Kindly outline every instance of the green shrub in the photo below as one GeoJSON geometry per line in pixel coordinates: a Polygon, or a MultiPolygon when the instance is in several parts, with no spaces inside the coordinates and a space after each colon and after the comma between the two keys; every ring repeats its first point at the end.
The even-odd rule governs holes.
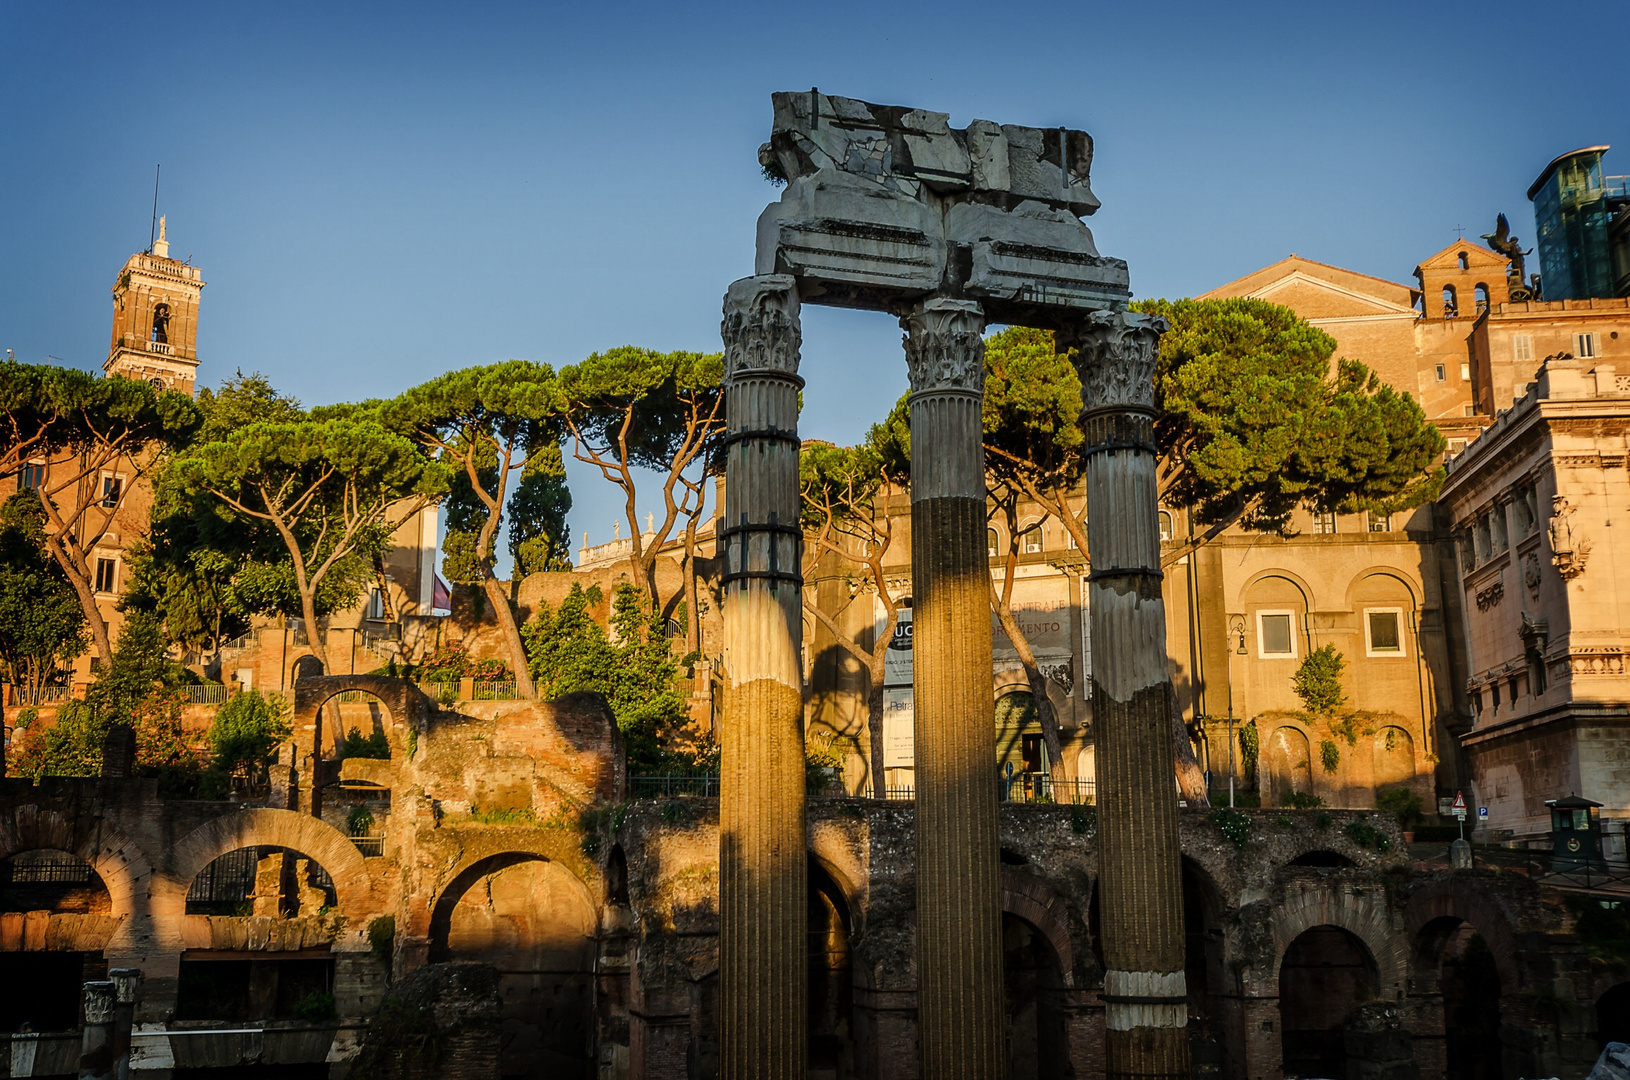
{"type": "Polygon", "coordinates": [[[39,712],[38,707],[29,707],[24,709],[19,713],[14,722],[14,728],[19,731],[27,730],[38,718],[39,712]]]}
{"type": "Polygon", "coordinates": [[[1325,645],[1311,652],[1293,677],[1293,687],[1308,711],[1316,715],[1329,716],[1347,700],[1342,688],[1341,677],[1346,665],[1341,653],[1332,645],[1325,645]]]}
{"type": "Polygon", "coordinates": [[[1073,805],[1070,811],[1070,827],[1075,834],[1085,834],[1093,823],[1094,819],[1094,813],[1092,809],[1078,805],[1073,805]]]}
{"type": "Polygon", "coordinates": [[[263,695],[260,691],[251,689],[232,696],[217,709],[209,733],[212,768],[250,788],[261,784],[280,744],[290,733],[287,704],[281,696],[263,695]]]}
{"type": "Polygon", "coordinates": [[[318,991],[308,995],[297,1004],[294,1011],[297,1017],[311,1023],[322,1023],[334,1020],[337,1016],[335,1000],[331,993],[318,991]]]}
{"type": "Polygon", "coordinates": [[[358,727],[352,727],[339,748],[338,757],[342,759],[347,758],[370,759],[382,760],[390,758],[390,749],[388,737],[382,732],[377,732],[364,736],[358,727]]]}
{"type": "Polygon", "coordinates": [[[1350,840],[1359,846],[1373,849],[1383,853],[1391,849],[1392,843],[1389,837],[1379,829],[1362,820],[1354,820],[1347,823],[1343,831],[1350,840]]]}
{"type": "Polygon", "coordinates": [[[1317,809],[1324,806],[1324,801],[1319,797],[1309,792],[1290,791],[1281,798],[1281,806],[1288,808],[1302,810],[1317,809]]]}
{"type": "Polygon", "coordinates": [[[1333,818],[1331,814],[1322,811],[1315,816],[1313,823],[1315,828],[1321,831],[1326,830],[1333,824],[1333,818]]]}
{"type": "Polygon", "coordinates": [[[1326,739],[1320,741],[1320,751],[1321,765],[1327,773],[1334,773],[1339,766],[1341,755],[1339,747],[1333,740],[1326,739]]]}
{"type": "Polygon", "coordinates": [[[365,805],[355,805],[349,812],[346,820],[348,833],[352,836],[367,836],[375,823],[375,818],[365,805]]]}
{"type": "Polygon", "coordinates": [[[537,827],[539,823],[536,813],[531,807],[513,808],[484,808],[472,806],[470,813],[471,819],[482,824],[493,825],[537,827]]]}
{"type": "Polygon", "coordinates": [[[1215,827],[1238,849],[1244,849],[1250,842],[1251,821],[1249,816],[1234,809],[1226,808],[1218,808],[1209,815],[1208,820],[1215,827]]]}
{"type": "Polygon", "coordinates": [[[1256,720],[1252,719],[1240,728],[1238,735],[1240,745],[1243,774],[1249,781],[1256,777],[1260,750],[1260,735],[1256,720]]]}
{"type": "Polygon", "coordinates": [[[1401,787],[1383,790],[1376,795],[1376,807],[1393,814],[1402,829],[1409,830],[1411,826],[1422,818],[1422,800],[1418,795],[1406,788],[1401,787]]]}
{"type": "Polygon", "coordinates": [[[381,960],[388,963],[392,954],[395,932],[395,920],[393,915],[385,915],[371,920],[367,927],[366,933],[370,948],[374,955],[381,960]]]}

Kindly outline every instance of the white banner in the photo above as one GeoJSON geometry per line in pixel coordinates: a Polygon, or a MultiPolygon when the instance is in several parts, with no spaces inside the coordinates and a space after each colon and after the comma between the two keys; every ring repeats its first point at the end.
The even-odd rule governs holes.
{"type": "MultiPolygon", "coordinates": [[[[895,630],[885,654],[884,683],[886,687],[911,687],[913,683],[912,648],[912,611],[909,607],[898,610],[895,630]]],[[[879,618],[876,629],[881,633],[885,619],[879,618]]]]}
{"type": "Polygon", "coordinates": [[[885,689],[883,707],[884,768],[914,768],[914,710],[912,689],[908,687],[885,689]]]}

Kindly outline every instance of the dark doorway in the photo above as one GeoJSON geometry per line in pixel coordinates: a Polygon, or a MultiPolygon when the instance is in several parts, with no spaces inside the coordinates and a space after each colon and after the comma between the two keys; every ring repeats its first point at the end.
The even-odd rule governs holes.
{"type": "Polygon", "coordinates": [[[1611,988],[1599,998],[1596,1007],[1598,1043],[1603,1046],[1610,1041],[1630,1043],[1630,982],[1611,988]]]}
{"type": "Polygon", "coordinates": [[[1483,937],[1468,924],[1462,923],[1446,943],[1440,975],[1445,1015],[1446,1080],[1502,1080],[1500,1005],[1501,983],[1494,957],[1483,937]]]}
{"type": "Polygon", "coordinates": [[[1354,935],[1333,925],[1311,928],[1295,939],[1285,953],[1281,966],[1279,992],[1282,1035],[1283,1074],[1288,1077],[1344,1078],[1347,1074],[1347,1060],[1344,1048],[1343,1021],[1356,1006],[1375,997],[1379,989],[1378,970],[1363,943],[1354,935]]]}
{"type": "Polygon", "coordinates": [[[1201,869],[1185,857],[1182,862],[1185,944],[1185,980],[1188,996],[1188,1027],[1193,1075],[1198,1080],[1225,1076],[1228,1053],[1228,1018],[1222,1014],[1221,1007],[1226,998],[1225,982],[1228,976],[1223,956],[1224,936],[1217,921],[1219,901],[1214,885],[1201,869]]]}
{"type": "Polygon", "coordinates": [[[35,1032],[70,1031],[78,1027],[83,985],[87,979],[105,978],[106,966],[100,955],[77,952],[14,952],[0,954],[0,1032],[15,1032],[26,1029],[35,1032]]]}
{"type": "Polygon", "coordinates": [[[853,1018],[853,982],[849,913],[842,893],[825,870],[812,863],[809,870],[808,950],[809,1006],[809,1077],[813,1080],[850,1080],[854,1075],[853,1018]]]}
{"type": "Polygon", "coordinates": [[[1008,1080],[1049,1080],[1065,1076],[1068,1063],[1065,1017],[1062,1007],[1063,979],[1059,960],[1048,938],[1030,923],[1014,915],[1003,913],[1003,931],[1007,1016],[1008,1080]]]}

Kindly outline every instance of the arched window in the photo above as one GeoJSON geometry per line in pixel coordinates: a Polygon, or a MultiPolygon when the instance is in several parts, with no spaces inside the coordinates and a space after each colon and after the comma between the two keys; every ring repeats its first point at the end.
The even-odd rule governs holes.
{"type": "Polygon", "coordinates": [[[1445,318],[1452,318],[1457,316],[1458,310],[1456,291],[1454,285],[1444,285],[1442,293],[1443,314],[1445,318]]]}
{"type": "Polygon", "coordinates": [[[1159,537],[1162,542],[1172,541],[1174,537],[1174,525],[1172,512],[1165,510],[1158,511],[1159,537]]]}
{"type": "Polygon", "coordinates": [[[998,533],[996,529],[992,527],[987,529],[987,540],[988,556],[992,558],[997,557],[999,540],[998,533]]]}
{"type": "Polygon", "coordinates": [[[1481,314],[1487,311],[1489,307],[1489,289],[1487,285],[1483,283],[1478,283],[1475,287],[1475,309],[1477,314],[1481,314]]]}
{"type": "Polygon", "coordinates": [[[167,331],[170,318],[170,310],[167,304],[159,303],[154,307],[150,341],[157,343],[168,343],[167,331]]]}
{"type": "Polygon", "coordinates": [[[1020,551],[1027,554],[1039,553],[1044,550],[1042,530],[1039,523],[1022,530],[1020,537],[1020,551]]]}
{"type": "Polygon", "coordinates": [[[1469,269],[1469,258],[1467,252],[1463,251],[1459,253],[1458,260],[1459,269],[1463,271],[1469,269]]]}

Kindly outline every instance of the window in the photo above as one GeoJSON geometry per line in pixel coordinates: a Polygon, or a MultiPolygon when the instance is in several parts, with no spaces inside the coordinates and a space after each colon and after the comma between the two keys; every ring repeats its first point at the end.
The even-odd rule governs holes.
{"type": "Polygon", "coordinates": [[[995,558],[998,554],[998,534],[996,529],[992,528],[987,528],[987,537],[988,557],[995,558]]]}
{"type": "Polygon", "coordinates": [[[1514,361],[1521,363],[1531,363],[1533,359],[1533,348],[1531,335],[1522,333],[1512,335],[1514,361]]]}
{"type": "Polygon", "coordinates": [[[370,591],[365,617],[370,620],[383,620],[385,616],[384,599],[380,590],[376,587],[370,591]]]}
{"type": "Polygon", "coordinates": [[[1039,553],[1043,551],[1043,540],[1041,526],[1037,524],[1029,527],[1021,532],[1020,541],[1020,548],[1022,553],[1039,553]]]}
{"type": "Polygon", "coordinates": [[[1435,365],[1435,377],[1437,382],[1442,382],[1446,381],[1446,366],[1442,364],[1435,365]]]}
{"type": "Polygon", "coordinates": [[[1581,359],[1592,358],[1596,356],[1596,342],[1594,333],[1577,333],[1575,337],[1575,357],[1581,359]]]}
{"type": "Polygon", "coordinates": [[[1259,657],[1292,657],[1296,656],[1292,624],[1295,613],[1286,611],[1266,611],[1257,613],[1258,629],[1259,657]]]}
{"type": "Polygon", "coordinates": [[[1447,440],[1448,448],[1448,452],[1450,456],[1457,456],[1465,451],[1467,444],[1467,440],[1463,438],[1454,438],[1447,440]]]}
{"type": "Polygon", "coordinates": [[[1367,513],[1367,527],[1369,532],[1376,533],[1392,532],[1391,515],[1379,514],[1372,511],[1367,513]]]}
{"type": "Polygon", "coordinates": [[[1402,608],[1370,609],[1365,610],[1366,656],[1403,656],[1404,652],[1401,629],[1402,608]]]}
{"type": "Polygon", "coordinates": [[[1468,255],[1465,251],[1461,251],[1458,257],[1458,268],[1463,271],[1469,269],[1469,260],[1468,255]]]}
{"type": "Polygon", "coordinates": [[[1170,511],[1160,510],[1158,514],[1159,538],[1163,542],[1170,542],[1174,537],[1173,516],[1170,511]]]}
{"type": "Polygon", "coordinates": [[[1442,297],[1443,317],[1452,318],[1458,316],[1456,291],[1453,285],[1445,285],[1443,288],[1442,297]]]}
{"type": "Polygon", "coordinates": [[[170,318],[170,310],[167,304],[159,303],[154,308],[150,341],[157,343],[168,343],[167,331],[170,318]]]}
{"type": "Polygon", "coordinates": [[[95,591],[99,593],[115,593],[117,560],[113,558],[97,557],[95,568],[95,591]]]}
{"type": "Polygon", "coordinates": [[[1474,405],[1466,405],[1463,410],[1464,416],[1469,417],[1476,415],[1476,409],[1474,405]]]}
{"type": "Polygon", "coordinates": [[[105,508],[114,508],[118,506],[122,492],[122,478],[112,474],[103,474],[101,481],[101,497],[100,504],[105,508]]]}
{"type": "Polygon", "coordinates": [[[1331,535],[1337,533],[1337,521],[1336,514],[1332,511],[1314,512],[1314,533],[1320,535],[1331,535]]]}
{"type": "Polygon", "coordinates": [[[1462,362],[1460,366],[1460,377],[1462,381],[1470,381],[1471,377],[1470,362],[1462,362]]]}
{"type": "Polygon", "coordinates": [[[44,462],[31,462],[24,465],[21,471],[19,481],[19,490],[31,490],[38,489],[44,486],[46,478],[46,467],[44,462]]]}
{"type": "Polygon", "coordinates": [[[1474,295],[1475,299],[1475,309],[1477,314],[1485,313],[1489,307],[1489,290],[1487,285],[1479,282],[1475,287],[1474,295]]]}

